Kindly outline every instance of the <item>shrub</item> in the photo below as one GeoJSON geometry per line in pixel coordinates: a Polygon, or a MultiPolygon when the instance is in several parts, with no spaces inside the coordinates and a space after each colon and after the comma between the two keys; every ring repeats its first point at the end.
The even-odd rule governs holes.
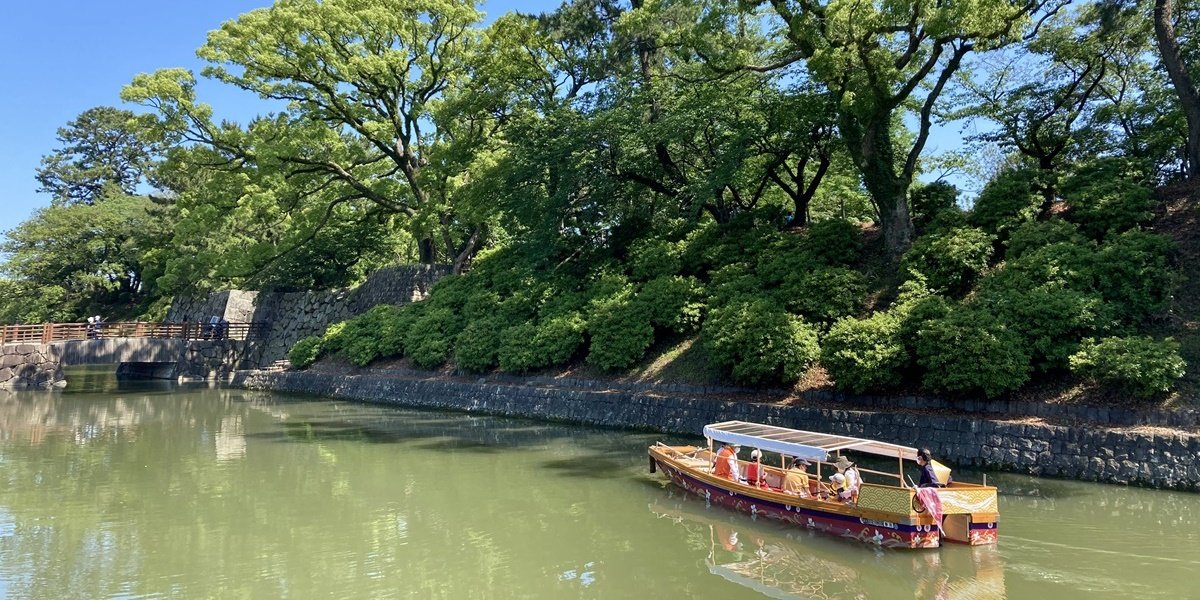
{"type": "Polygon", "coordinates": [[[1006,232],[1026,222],[1034,220],[1040,212],[1043,199],[1039,189],[1041,175],[1035,169],[1017,169],[1003,172],[986,184],[977,198],[971,211],[969,222],[973,225],[1003,237],[1006,232]]]}
{"type": "Polygon", "coordinates": [[[1140,397],[1147,397],[1169,391],[1174,382],[1185,374],[1186,364],[1179,354],[1179,345],[1173,338],[1157,341],[1147,336],[1105,338],[1097,342],[1091,339],[1085,340],[1078,352],[1070,357],[1070,369],[1080,376],[1121,387],[1140,397]]]}
{"type": "MultiPolygon", "coordinates": [[[[804,238],[797,234],[786,233],[777,236],[766,249],[756,255],[756,259],[751,268],[738,271],[744,274],[757,276],[760,285],[774,286],[779,284],[796,273],[823,266],[822,262],[807,249],[804,238]]],[[[734,263],[721,270],[725,271],[743,263],[734,263]]]]}
{"type": "Polygon", "coordinates": [[[702,336],[705,346],[716,362],[732,373],[733,379],[741,383],[794,382],[818,359],[820,353],[817,332],[800,318],[789,314],[781,307],[769,301],[760,299],[756,301],[741,301],[714,309],[704,325],[702,336]]]}
{"type": "Polygon", "coordinates": [[[920,329],[916,347],[918,364],[924,368],[923,385],[933,391],[958,394],[981,391],[989,398],[1018,388],[1029,379],[1029,357],[1019,336],[990,314],[979,309],[957,308],[941,319],[928,322],[920,329]]]}
{"type": "Polygon", "coordinates": [[[914,186],[910,193],[910,211],[914,225],[919,228],[926,228],[945,213],[957,213],[961,212],[957,205],[958,189],[952,184],[942,181],[938,181],[928,184],[914,186]]]}
{"type": "Polygon", "coordinates": [[[858,225],[842,219],[832,219],[812,223],[803,237],[803,248],[816,259],[832,266],[849,266],[855,264],[859,259],[863,246],[862,231],[858,225]]]}
{"type": "Polygon", "coordinates": [[[708,285],[709,297],[709,306],[714,307],[731,303],[747,297],[751,297],[761,294],[764,284],[759,278],[755,276],[753,268],[747,263],[736,263],[721,268],[711,273],[711,279],[708,285]]]}
{"type": "Polygon", "coordinates": [[[943,297],[935,295],[920,296],[914,295],[914,297],[907,299],[894,309],[900,320],[898,335],[910,353],[910,360],[915,360],[916,352],[916,343],[919,337],[919,331],[929,323],[945,318],[953,309],[953,305],[943,297]]]}
{"type": "Polygon", "coordinates": [[[424,302],[417,302],[401,306],[389,319],[382,323],[379,333],[378,347],[380,356],[385,358],[403,356],[405,352],[405,339],[412,326],[423,314],[425,309],[428,305],[424,302]]]}
{"type": "Polygon", "coordinates": [[[845,318],[836,322],[821,342],[821,363],[838,387],[858,394],[868,390],[882,390],[894,387],[900,383],[903,369],[909,364],[909,355],[898,335],[902,320],[898,315],[890,312],[878,312],[866,319],[845,318]]]}
{"type": "Polygon", "coordinates": [[[429,369],[434,368],[444,363],[449,359],[455,338],[461,330],[460,318],[449,308],[430,306],[414,321],[404,337],[404,346],[406,353],[416,367],[429,369]]]}
{"type": "Polygon", "coordinates": [[[681,252],[679,246],[660,238],[644,238],[635,241],[630,248],[627,262],[632,279],[639,281],[646,281],[661,277],[667,277],[677,274],[681,267],[680,256],[681,252]]]}
{"type": "Polygon", "coordinates": [[[583,343],[583,334],[585,330],[585,322],[581,314],[576,312],[550,317],[537,325],[532,341],[536,357],[535,366],[540,367],[567,363],[578,351],[583,343]]]}
{"type": "Polygon", "coordinates": [[[343,341],[342,334],[347,325],[347,321],[343,321],[330,325],[322,336],[322,345],[325,352],[330,353],[337,353],[341,350],[343,341]]]}
{"type": "Polygon", "coordinates": [[[840,267],[818,267],[813,269],[796,272],[787,278],[773,294],[778,303],[785,307],[788,311],[802,315],[808,320],[828,324],[840,318],[856,314],[861,309],[867,289],[864,277],[856,271],[840,267]]]}
{"type": "Polygon", "coordinates": [[[531,323],[525,322],[510,327],[502,331],[500,335],[500,345],[497,352],[498,364],[505,371],[516,373],[522,373],[538,367],[539,362],[533,346],[530,342],[536,335],[536,327],[531,323]]]}
{"type": "Polygon", "coordinates": [[[1085,240],[1075,225],[1062,219],[1052,219],[1044,221],[1034,221],[1023,224],[1012,231],[1006,245],[1007,247],[1005,258],[1009,260],[1019,258],[1026,253],[1053,244],[1061,243],[1082,244],[1085,240]]]}
{"type": "Polygon", "coordinates": [[[1019,291],[1047,285],[1083,291],[1095,290],[1094,275],[1097,268],[1097,254],[1093,244],[1082,245],[1060,242],[1023,252],[1019,257],[1005,262],[1001,267],[993,270],[981,280],[979,286],[982,294],[994,294],[1002,290],[1019,291]]]}
{"type": "Polygon", "coordinates": [[[1067,368],[1069,356],[1075,352],[1082,337],[1107,330],[1112,324],[1111,308],[1098,294],[1048,285],[1019,290],[1005,290],[1001,293],[982,296],[979,302],[1013,331],[1019,334],[1035,368],[1041,371],[1067,368]]]}
{"type": "Polygon", "coordinates": [[[1174,249],[1174,244],[1167,236],[1136,231],[1128,231],[1114,237],[1100,248],[1096,256],[1094,274],[1096,287],[1105,300],[1113,304],[1118,318],[1130,323],[1137,323],[1149,317],[1164,313],[1169,306],[1179,278],[1169,265],[1169,255],[1174,249]]]}
{"type": "Polygon", "coordinates": [[[651,324],[679,333],[684,333],[696,330],[702,318],[704,305],[700,300],[702,288],[697,280],[691,277],[669,276],[656,278],[644,284],[637,295],[636,302],[642,305],[644,311],[648,314],[651,324]]]}
{"type": "Polygon", "coordinates": [[[992,251],[993,237],[984,230],[970,227],[957,227],[946,231],[931,233],[919,238],[902,258],[902,265],[905,270],[922,274],[931,288],[953,294],[962,294],[969,290],[978,275],[987,267],[992,251]]]}
{"type": "Polygon", "coordinates": [[[460,368],[466,371],[478,373],[487,371],[498,365],[497,356],[501,333],[507,322],[502,319],[494,317],[474,321],[468,324],[457,337],[455,344],[455,364],[460,368]]]}
{"type": "Polygon", "coordinates": [[[632,292],[627,290],[592,303],[587,328],[591,338],[587,362],[603,370],[610,371],[628,368],[638,361],[653,342],[654,333],[649,312],[643,304],[636,302],[632,292]]]}
{"type": "Polygon", "coordinates": [[[309,336],[298,341],[289,352],[288,358],[293,368],[304,369],[314,363],[320,357],[322,350],[322,338],[319,336],[309,336]]]}
{"type": "Polygon", "coordinates": [[[1153,204],[1152,190],[1147,184],[1146,171],[1140,163],[1126,158],[1109,157],[1096,160],[1081,167],[1063,183],[1060,190],[1069,207],[1067,217],[1078,224],[1083,231],[1095,239],[1134,228],[1151,220],[1153,204]]]}
{"type": "Polygon", "coordinates": [[[381,333],[386,325],[395,319],[399,313],[399,309],[392,305],[376,305],[365,313],[347,321],[339,336],[340,340],[339,352],[345,356],[351,363],[360,366],[365,366],[381,356],[381,333]]]}

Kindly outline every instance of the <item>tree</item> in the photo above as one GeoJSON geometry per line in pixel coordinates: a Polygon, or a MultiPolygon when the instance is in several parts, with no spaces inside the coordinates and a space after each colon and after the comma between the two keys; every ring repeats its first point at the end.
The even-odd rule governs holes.
{"type": "Polygon", "coordinates": [[[140,184],[146,181],[148,170],[163,149],[161,140],[151,139],[149,125],[154,118],[111,107],[102,106],[88,109],[59,129],[57,139],[62,145],[50,154],[43,157],[36,176],[40,186],[38,191],[51,194],[55,205],[84,204],[95,204],[101,197],[106,187],[114,186],[124,194],[134,194],[140,184]]]}
{"type": "Polygon", "coordinates": [[[251,11],[213,31],[197,54],[212,63],[203,74],[288,105],[276,119],[293,135],[303,136],[305,143],[292,145],[284,138],[256,147],[269,155],[252,153],[241,133],[211,123],[211,111],[194,100],[194,78],[182,70],[169,70],[135,78],[122,97],[158,108],[164,120],[186,131],[188,140],[207,144],[227,155],[230,163],[268,164],[289,176],[319,176],[321,189],[333,189],[332,201],[366,200],[403,217],[418,243],[420,260],[427,263],[478,250],[478,235],[469,235],[461,247],[451,238],[439,253],[437,237],[447,238],[455,227],[454,188],[472,149],[497,126],[484,110],[465,115],[452,109],[478,109],[473,103],[454,98],[466,85],[480,32],[474,26],[482,17],[471,0],[281,0],[270,7],[251,11]]]}
{"type": "Polygon", "coordinates": [[[1039,34],[997,67],[983,69],[983,80],[966,78],[965,87],[969,97],[959,100],[967,105],[955,116],[981,116],[998,124],[997,130],[979,135],[978,139],[999,143],[1002,148],[1016,150],[1042,172],[1038,187],[1044,198],[1042,212],[1047,212],[1057,196],[1057,176],[1067,160],[1102,152],[1108,145],[1104,126],[1096,124],[1095,113],[1103,103],[1107,91],[1123,82],[1130,67],[1128,57],[1139,53],[1145,42],[1142,31],[1127,12],[1089,4],[1076,13],[1056,15],[1039,34]]]}
{"type": "Polygon", "coordinates": [[[1028,0],[1013,3],[999,0],[977,0],[947,3],[932,0],[863,2],[848,0],[768,0],[773,12],[782,20],[781,35],[785,41],[776,61],[747,67],[753,70],[773,70],[803,62],[807,75],[829,87],[835,95],[838,128],[878,209],[887,249],[896,258],[912,241],[913,228],[907,204],[907,195],[932,124],[935,106],[968,52],[1000,47],[1019,39],[1036,13],[1052,14],[1068,1],[1028,0]],[[910,143],[898,145],[894,133],[900,117],[911,106],[917,113],[917,133],[910,143]]]}
{"type": "MultiPolygon", "coordinates": [[[[1176,15],[1176,4],[1174,0],[1154,0],[1153,20],[1156,39],[1161,57],[1168,73],[1187,121],[1187,174],[1189,178],[1200,174],[1200,93],[1195,86],[1190,69],[1195,57],[1190,55],[1181,44],[1178,29],[1182,15],[1176,15]]],[[[1195,32],[1185,31],[1184,35],[1190,37],[1195,32]]],[[[1189,19],[1187,24],[1195,25],[1195,19],[1189,19]]]]}
{"type": "Polygon", "coordinates": [[[46,207],[8,233],[0,250],[10,255],[3,267],[6,274],[34,295],[54,298],[52,312],[78,318],[94,312],[126,314],[138,311],[151,294],[157,269],[155,263],[147,258],[158,248],[165,245],[170,233],[170,207],[157,204],[150,197],[125,195],[113,186],[93,204],[71,204],[46,207]]]}

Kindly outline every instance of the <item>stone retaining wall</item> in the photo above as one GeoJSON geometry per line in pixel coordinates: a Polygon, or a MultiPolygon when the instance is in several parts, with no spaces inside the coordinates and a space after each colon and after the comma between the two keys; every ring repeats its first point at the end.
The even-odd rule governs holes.
{"type": "Polygon", "coordinates": [[[21,389],[62,387],[65,383],[57,351],[51,346],[37,344],[0,344],[0,389],[21,389]]]}
{"type": "Polygon", "coordinates": [[[547,386],[376,375],[337,375],[298,371],[273,372],[240,371],[233,376],[233,385],[247,388],[311,394],[358,401],[566,421],[592,425],[655,430],[669,433],[698,435],[706,423],[737,419],[929,447],[947,463],[1065,478],[1196,491],[1200,491],[1200,436],[1187,434],[1158,435],[1089,427],[1073,427],[988,420],[973,416],[941,416],[743,403],[688,396],[594,389],[567,389],[547,386]]]}
{"type": "Polygon", "coordinates": [[[207,321],[210,316],[221,316],[230,321],[241,322],[266,322],[270,330],[255,344],[254,351],[241,356],[245,368],[265,366],[285,358],[293,345],[304,337],[322,334],[329,325],[361,314],[378,304],[404,304],[423,299],[438,279],[450,273],[451,267],[440,265],[408,265],[377,270],[362,285],[351,289],[324,291],[286,292],[223,291],[196,298],[176,298],[168,312],[167,321],[207,321]]]}

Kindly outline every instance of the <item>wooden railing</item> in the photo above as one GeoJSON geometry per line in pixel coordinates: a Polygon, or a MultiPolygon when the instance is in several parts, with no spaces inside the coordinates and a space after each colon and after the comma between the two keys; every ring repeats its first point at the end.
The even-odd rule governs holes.
{"type": "Polygon", "coordinates": [[[252,340],[266,332],[266,324],[259,322],[226,322],[216,326],[207,322],[152,323],[148,322],[112,322],[96,326],[86,323],[50,323],[31,325],[0,325],[0,343],[32,343],[43,344],[62,341],[107,338],[153,338],[197,340],[221,339],[252,340]]]}

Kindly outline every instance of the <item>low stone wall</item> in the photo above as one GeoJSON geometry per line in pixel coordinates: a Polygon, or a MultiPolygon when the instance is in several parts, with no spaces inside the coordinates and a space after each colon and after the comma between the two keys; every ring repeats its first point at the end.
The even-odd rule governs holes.
{"type": "Polygon", "coordinates": [[[61,368],[60,360],[55,348],[51,346],[36,344],[0,344],[0,389],[19,389],[60,387],[66,384],[61,368]]]}
{"type": "Polygon", "coordinates": [[[380,375],[337,375],[298,371],[271,372],[240,371],[233,376],[233,385],[247,388],[309,394],[367,402],[556,420],[593,425],[655,430],[675,434],[698,435],[706,423],[737,419],[867,438],[914,446],[928,446],[946,463],[1066,478],[1196,491],[1200,491],[1200,436],[1184,434],[1158,435],[1092,427],[1070,427],[991,420],[973,416],[944,416],[742,403],[681,395],[528,385],[380,375]]]}

